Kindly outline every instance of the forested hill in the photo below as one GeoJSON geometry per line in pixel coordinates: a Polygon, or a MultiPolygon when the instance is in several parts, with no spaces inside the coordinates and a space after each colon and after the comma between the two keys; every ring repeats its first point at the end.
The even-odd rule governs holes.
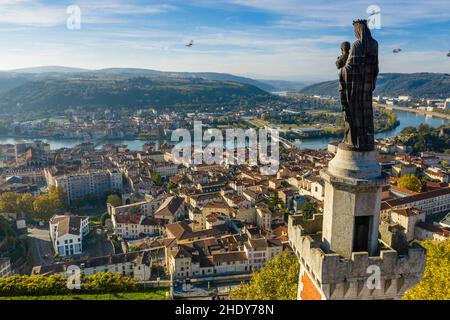
{"type": "Polygon", "coordinates": [[[75,77],[70,77],[50,79],[44,79],[25,83],[0,95],[0,114],[37,113],[49,113],[62,114],[66,110],[72,108],[82,108],[88,111],[106,109],[127,108],[131,110],[144,107],[165,108],[175,108],[179,106],[194,105],[198,107],[204,104],[248,104],[257,103],[269,99],[276,99],[276,97],[254,86],[230,81],[215,81],[192,78],[143,78],[145,77],[121,79],[98,77],[75,77]]]}
{"type": "MultiPolygon", "coordinates": [[[[201,78],[206,80],[229,81],[252,85],[266,91],[276,91],[282,89],[266,80],[257,80],[250,78],[226,73],[208,72],[181,72],[161,71],[148,69],[134,68],[110,68],[95,70],[91,70],[58,66],[45,66],[41,67],[36,67],[19,69],[8,71],[0,72],[0,92],[4,91],[2,85],[2,81],[6,82],[10,81],[14,83],[18,77],[27,81],[37,80],[52,77],[64,78],[68,76],[121,78],[120,79],[143,77],[150,78],[201,78]]],[[[283,81],[284,85],[290,84],[294,85],[294,82],[283,81]]]]}
{"type": "MultiPolygon", "coordinates": [[[[415,73],[411,74],[393,73],[380,74],[377,83],[377,87],[374,94],[394,97],[402,95],[407,95],[419,98],[423,97],[444,98],[450,97],[450,74],[438,73],[415,73]]],[[[310,95],[319,95],[338,96],[338,80],[333,80],[319,83],[304,88],[299,92],[310,95]]]]}

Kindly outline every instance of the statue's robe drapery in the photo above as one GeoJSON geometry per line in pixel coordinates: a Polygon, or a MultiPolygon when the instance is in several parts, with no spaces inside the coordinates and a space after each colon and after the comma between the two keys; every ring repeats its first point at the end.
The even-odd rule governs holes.
{"type": "Polygon", "coordinates": [[[350,50],[346,65],[342,69],[340,83],[344,90],[341,96],[343,109],[345,114],[345,124],[344,145],[352,150],[361,151],[369,151],[374,150],[374,125],[372,101],[372,95],[376,85],[376,80],[379,72],[378,65],[378,43],[371,37],[369,29],[364,25],[358,25],[355,31],[358,40],[354,42],[350,50]]]}

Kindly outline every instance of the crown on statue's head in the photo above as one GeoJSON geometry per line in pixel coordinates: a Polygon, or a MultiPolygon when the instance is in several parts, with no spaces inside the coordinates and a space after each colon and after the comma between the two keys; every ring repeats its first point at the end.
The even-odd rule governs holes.
{"type": "Polygon", "coordinates": [[[367,25],[367,22],[369,22],[365,19],[357,19],[359,20],[354,20],[353,23],[353,25],[360,24],[367,25]]]}

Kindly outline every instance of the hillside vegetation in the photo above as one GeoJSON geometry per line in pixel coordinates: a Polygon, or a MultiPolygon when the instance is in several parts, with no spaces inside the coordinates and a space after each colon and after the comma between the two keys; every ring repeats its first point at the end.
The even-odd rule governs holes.
{"type": "MultiPolygon", "coordinates": [[[[409,95],[415,97],[436,97],[447,98],[450,93],[450,74],[432,73],[415,73],[411,74],[391,73],[387,73],[385,74],[380,74],[377,83],[377,87],[375,90],[374,95],[383,95],[395,97],[401,95],[409,95]]],[[[339,95],[338,90],[338,80],[334,80],[318,83],[304,88],[299,92],[310,95],[325,95],[337,97],[339,95]]]]}
{"type": "Polygon", "coordinates": [[[43,79],[26,83],[4,93],[0,97],[0,114],[36,113],[40,115],[62,114],[69,108],[81,108],[87,111],[101,110],[106,108],[115,109],[121,108],[134,109],[146,107],[152,107],[161,109],[170,108],[175,110],[182,105],[184,111],[189,104],[194,106],[213,104],[250,104],[276,98],[268,93],[254,86],[230,81],[216,81],[192,78],[146,78],[142,77],[122,79],[103,77],[73,77],[43,79]]]}

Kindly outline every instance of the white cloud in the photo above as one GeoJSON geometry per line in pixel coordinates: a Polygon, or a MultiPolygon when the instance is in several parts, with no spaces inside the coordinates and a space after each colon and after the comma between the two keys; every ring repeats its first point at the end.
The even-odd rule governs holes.
{"type": "Polygon", "coordinates": [[[36,1],[30,0],[5,0],[0,3],[0,23],[22,26],[46,26],[44,27],[54,26],[62,23],[66,20],[67,16],[65,11],[65,7],[57,6],[45,6],[36,1]]]}
{"type": "Polygon", "coordinates": [[[226,3],[243,6],[250,8],[272,12],[282,15],[280,26],[299,28],[311,27],[316,28],[321,26],[328,27],[335,27],[348,26],[353,19],[367,17],[366,8],[371,5],[377,5],[381,8],[382,22],[385,26],[398,26],[404,24],[408,25],[427,20],[442,21],[449,21],[450,17],[448,13],[450,9],[450,5],[448,0],[429,0],[425,1],[419,0],[342,0],[338,1],[318,0],[220,0],[226,3]]]}
{"type": "MultiPolygon", "coordinates": [[[[42,1],[34,0],[0,0],[0,23],[13,25],[24,26],[50,27],[65,24],[68,15],[66,12],[67,6],[55,4],[49,4],[42,1]]],[[[120,22],[120,16],[147,15],[157,14],[177,9],[175,6],[166,4],[142,5],[132,4],[131,2],[119,1],[93,1],[81,0],[79,1],[73,1],[81,8],[83,23],[94,23],[98,24],[115,23],[120,22]]]]}
{"type": "Polygon", "coordinates": [[[175,6],[167,4],[138,5],[133,3],[129,1],[88,1],[84,0],[82,1],[78,1],[78,5],[83,9],[87,11],[88,14],[92,14],[115,15],[142,15],[164,13],[164,12],[176,10],[175,6]],[[96,12],[89,12],[94,11],[96,12]]]}

